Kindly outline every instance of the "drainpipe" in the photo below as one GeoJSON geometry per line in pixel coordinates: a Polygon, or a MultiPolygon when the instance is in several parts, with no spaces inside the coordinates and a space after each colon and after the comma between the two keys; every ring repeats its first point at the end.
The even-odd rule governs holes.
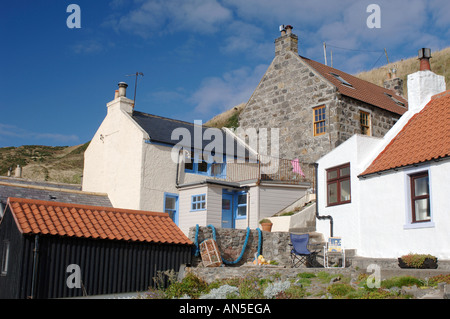
{"type": "Polygon", "coordinates": [[[36,296],[36,292],[37,272],[38,261],[39,247],[39,237],[37,234],[35,237],[35,242],[33,252],[33,271],[32,278],[31,293],[31,297],[29,298],[34,299],[36,296]]]}
{"type": "Polygon", "coordinates": [[[328,216],[320,216],[319,214],[319,210],[318,191],[318,163],[313,163],[315,168],[315,177],[316,181],[315,186],[316,204],[316,218],[319,219],[329,219],[330,221],[330,237],[333,237],[333,220],[332,216],[326,215],[328,216]]]}

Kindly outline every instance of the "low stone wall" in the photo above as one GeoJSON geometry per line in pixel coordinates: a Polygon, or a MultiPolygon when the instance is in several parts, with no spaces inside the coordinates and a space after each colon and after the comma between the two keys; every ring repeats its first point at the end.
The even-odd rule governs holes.
{"type": "MultiPolygon", "coordinates": [[[[261,253],[266,260],[275,260],[281,266],[290,266],[290,237],[288,232],[273,232],[261,231],[262,236],[261,241],[261,253]]],[[[225,260],[232,261],[237,260],[240,255],[246,238],[247,229],[237,229],[215,228],[216,235],[216,239],[221,255],[225,260]]],[[[258,250],[259,236],[258,230],[252,229],[249,234],[247,245],[242,258],[239,262],[230,266],[240,266],[248,262],[252,262],[258,250]]],[[[208,227],[199,227],[198,234],[198,243],[200,244],[203,240],[213,238],[212,228],[208,227]]],[[[189,233],[189,238],[195,243],[195,237],[196,227],[191,227],[189,233]]],[[[198,257],[197,263],[201,261],[198,257]]]]}

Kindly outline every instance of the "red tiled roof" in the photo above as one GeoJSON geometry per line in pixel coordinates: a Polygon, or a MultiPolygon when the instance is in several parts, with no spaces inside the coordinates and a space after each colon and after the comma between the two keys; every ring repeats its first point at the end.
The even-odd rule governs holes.
{"type": "Polygon", "coordinates": [[[418,113],[414,115],[371,164],[361,175],[366,175],[391,169],[424,162],[450,156],[450,90],[434,96],[428,104],[418,113]]]}
{"type": "Polygon", "coordinates": [[[361,79],[339,70],[301,56],[299,57],[323,76],[327,80],[337,87],[338,91],[343,95],[359,100],[378,107],[400,115],[404,114],[408,108],[408,102],[402,97],[398,95],[393,91],[382,87],[361,79]],[[352,88],[344,84],[330,73],[332,73],[339,75],[346,81],[352,85],[352,88]],[[387,95],[385,93],[392,95],[397,100],[405,105],[404,107],[399,105],[387,95]]]}
{"type": "Polygon", "coordinates": [[[132,241],[177,244],[193,244],[166,213],[151,212],[105,207],[92,206],[55,202],[9,197],[8,204],[20,231],[26,234],[43,234],[87,238],[132,241]]]}

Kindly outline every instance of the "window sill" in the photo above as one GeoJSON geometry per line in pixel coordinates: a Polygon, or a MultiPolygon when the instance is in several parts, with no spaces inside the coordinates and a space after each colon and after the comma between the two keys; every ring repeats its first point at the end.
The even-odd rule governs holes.
{"type": "Polygon", "coordinates": [[[194,210],[190,210],[190,212],[200,212],[208,210],[206,208],[204,209],[194,210]]]}
{"type": "Polygon", "coordinates": [[[326,208],[327,207],[333,207],[342,205],[349,204],[352,202],[350,201],[346,201],[344,202],[337,203],[333,204],[327,204],[326,208]]]}
{"type": "Polygon", "coordinates": [[[403,229],[407,230],[408,229],[412,229],[429,228],[434,228],[435,226],[434,222],[430,221],[426,222],[422,222],[414,223],[405,224],[403,227],[403,229]]]}

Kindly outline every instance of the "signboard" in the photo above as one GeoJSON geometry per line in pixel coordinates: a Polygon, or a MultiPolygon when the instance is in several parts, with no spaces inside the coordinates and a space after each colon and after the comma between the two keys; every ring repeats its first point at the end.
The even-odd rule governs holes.
{"type": "Polygon", "coordinates": [[[328,240],[328,252],[340,252],[342,251],[342,247],[341,238],[339,237],[330,237],[328,240]]]}

